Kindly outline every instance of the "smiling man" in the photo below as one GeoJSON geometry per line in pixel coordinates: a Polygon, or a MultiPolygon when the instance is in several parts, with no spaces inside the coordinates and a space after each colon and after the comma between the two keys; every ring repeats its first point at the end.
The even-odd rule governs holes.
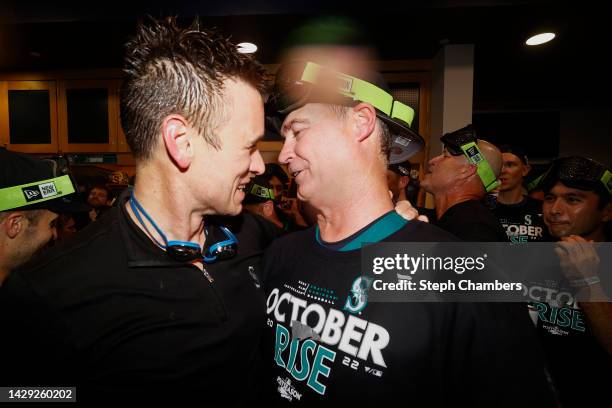
{"type": "Polygon", "coordinates": [[[264,171],[264,163],[255,145],[264,133],[262,91],[263,69],[226,39],[214,33],[201,30],[198,23],[181,29],[174,18],[139,26],[136,36],[127,44],[126,76],[121,93],[122,125],[136,162],[136,183],[133,191],[125,193],[105,217],[76,236],[76,245],[57,248],[40,263],[14,274],[6,285],[10,310],[18,312],[11,316],[11,332],[17,335],[14,366],[2,369],[12,377],[1,384],[77,385],[78,400],[171,400],[236,405],[256,395],[258,341],[264,322],[263,294],[254,280],[244,254],[230,261],[214,262],[233,254],[237,242],[231,231],[205,221],[205,216],[216,214],[237,215],[242,209],[244,189],[252,177],[264,171]],[[242,380],[236,389],[236,374],[242,380]]]}
{"type": "Polygon", "coordinates": [[[366,242],[439,242],[455,240],[453,236],[434,226],[418,221],[407,221],[396,214],[388,189],[386,175],[390,152],[397,143],[415,154],[422,145],[422,139],[411,130],[412,109],[393,99],[376,72],[362,78],[335,71],[313,62],[301,62],[282,67],[277,75],[275,91],[268,106],[270,112],[285,118],[280,131],[285,141],[278,160],[287,165],[298,186],[297,195],[316,210],[317,226],[279,238],[267,249],[264,260],[264,284],[266,288],[268,323],[264,340],[271,374],[265,379],[277,405],[327,406],[345,404],[392,406],[400,403],[411,406],[465,405],[470,406],[511,406],[526,398],[536,404],[547,394],[542,365],[533,342],[520,344],[535,335],[526,314],[520,315],[483,304],[456,304],[368,302],[369,279],[361,274],[361,247],[366,242]],[[514,396],[506,391],[509,383],[521,391],[514,396]]]}

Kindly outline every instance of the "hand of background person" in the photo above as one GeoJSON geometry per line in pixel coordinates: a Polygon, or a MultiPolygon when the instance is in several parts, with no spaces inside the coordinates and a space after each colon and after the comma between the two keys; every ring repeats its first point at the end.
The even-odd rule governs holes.
{"type": "Polygon", "coordinates": [[[600,260],[597,254],[593,241],[588,241],[581,236],[571,235],[563,238],[556,246],[555,251],[559,257],[561,269],[564,275],[570,282],[574,280],[593,278],[598,276],[598,271],[600,260]]]}
{"type": "Polygon", "coordinates": [[[395,211],[401,216],[407,220],[411,220],[416,219],[425,222],[430,222],[426,215],[419,215],[418,211],[413,207],[409,201],[405,200],[401,200],[397,202],[395,207],[395,211]]]}

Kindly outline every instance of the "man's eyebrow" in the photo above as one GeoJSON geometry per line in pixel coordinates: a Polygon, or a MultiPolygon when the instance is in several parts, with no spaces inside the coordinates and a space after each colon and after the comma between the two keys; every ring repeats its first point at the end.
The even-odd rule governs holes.
{"type": "Polygon", "coordinates": [[[572,198],[572,197],[581,198],[585,198],[586,196],[586,194],[577,192],[570,192],[565,194],[565,197],[572,198]]]}
{"type": "Polygon", "coordinates": [[[295,124],[307,124],[305,125],[311,124],[309,120],[305,118],[295,118],[293,119],[292,119],[288,122],[284,124],[283,125],[281,130],[282,132],[286,131],[292,126],[295,124]]]}

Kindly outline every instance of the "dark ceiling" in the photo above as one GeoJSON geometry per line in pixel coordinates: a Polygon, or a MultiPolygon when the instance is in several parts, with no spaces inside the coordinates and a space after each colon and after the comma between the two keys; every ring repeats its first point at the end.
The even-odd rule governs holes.
{"type": "Polygon", "coordinates": [[[371,2],[377,8],[368,8],[354,0],[315,0],[291,2],[284,0],[170,1],[109,1],[73,3],[38,1],[0,1],[0,70],[6,71],[121,67],[124,41],[133,33],[136,22],[145,16],[177,15],[188,20],[198,15],[206,26],[215,26],[238,42],[247,40],[259,44],[257,58],[264,63],[275,63],[288,32],[314,16],[333,13],[350,16],[361,25],[378,50],[381,60],[400,59],[433,58],[442,43],[474,43],[476,48],[475,79],[475,109],[556,109],[568,106],[585,106],[609,104],[600,91],[610,83],[607,67],[597,62],[607,47],[607,37],[594,40],[590,37],[603,31],[597,23],[597,11],[571,6],[565,1],[431,1],[371,2]],[[552,43],[528,49],[523,42],[529,35],[543,30],[557,32],[557,37],[552,43]]]}

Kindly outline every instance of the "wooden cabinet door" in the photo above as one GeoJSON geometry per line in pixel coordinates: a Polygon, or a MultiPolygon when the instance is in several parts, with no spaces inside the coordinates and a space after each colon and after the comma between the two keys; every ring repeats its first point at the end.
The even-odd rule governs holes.
{"type": "Polygon", "coordinates": [[[67,80],[59,82],[58,101],[59,129],[59,137],[60,151],[65,152],[116,152],[118,141],[118,119],[119,109],[117,80],[67,80]]]}
{"type": "Polygon", "coordinates": [[[11,150],[32,153],[53,153],[58,151],[58,126],[56,81],[0,81],[0,144],[11,150]]]}

